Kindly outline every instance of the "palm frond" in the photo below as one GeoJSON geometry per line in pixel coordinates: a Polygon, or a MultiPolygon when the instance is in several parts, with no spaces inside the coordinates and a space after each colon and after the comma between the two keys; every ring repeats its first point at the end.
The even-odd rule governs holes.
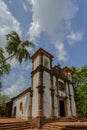
{"type": "Polygon", "coordinates": [[[21,40],[18,34],[14,31],[10,32],[12,33],[6,35],[7,40],[6,49],[6,50],[10,56],[12,55],[16,57],[16,58],[20,63],[24,60],[22,59],[25,59],[25,61],[29,59],[30,59],[30,54],[27,50],[26,48],[29,47],[35,47],[35,44],[27,40],[21,40]]]}

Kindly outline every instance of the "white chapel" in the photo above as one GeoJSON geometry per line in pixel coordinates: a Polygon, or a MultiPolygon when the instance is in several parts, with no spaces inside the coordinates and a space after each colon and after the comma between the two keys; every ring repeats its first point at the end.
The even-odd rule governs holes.
{"type": "Polygon", "coordinates": [[[52,66],[52,64],[53,56],[49,53],[41,48],[32,56],[32,62],[31,81],[31,87],[30,87],[15,97],[12,98],[12,99],[7,105],[8,116],[17,117],[15,118],[31,119],[34,124],[38,125],[38,122],[43,122],[43,120],[48,119],[58,119],[64,117],[68,118],[77,117],[76,106],[75,102],[74,89],[74,81],[72,75],[72,71],[67,67],[61,68],[61,66],[59,65],[52,66]]]}

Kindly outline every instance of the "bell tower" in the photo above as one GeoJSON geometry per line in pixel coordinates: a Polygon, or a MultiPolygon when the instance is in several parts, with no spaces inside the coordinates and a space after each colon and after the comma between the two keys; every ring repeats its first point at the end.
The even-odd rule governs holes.
{"type": "Polygon", "coordinates": [[[48,89],[51,87],[49,86],[45,85],[49,83],[46,82],[50,82],[50,77],[49,73],[52,67],[52,60],[53,56],[41,48],[32,56],[32,70],[31,74],[32,78],[32,88],[33,92],[32,103],[32,117],[34,117],[34,118],[46,116],[46,109],[48,109],[43,106],[48,104],[47,103],[47,101],[46,104],[43,104],[45,103],[43,102],[47,100],[44,98],[44,94],[47,95],[43,92],[45,92],[46,89],[47,91],[47,87],[49,87],[48,89]],[[49,81],[45,80],[46,79],[45,76],[47,77],[49,74],[49,81]]]}
{"type": "Polygon", "coordinates": [[[35,71],[37,67],[41,65],[42,66],[46,68],[51,69],[52,67],[52,60],[53,56],[52,55],[41,48],[32,56],[32,71],[35,71]]]}

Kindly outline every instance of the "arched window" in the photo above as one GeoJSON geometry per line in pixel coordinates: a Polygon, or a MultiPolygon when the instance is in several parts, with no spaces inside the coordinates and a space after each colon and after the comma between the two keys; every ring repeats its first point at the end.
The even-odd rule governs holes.
{"type": "Polygon", "coordinates": [[[46,59],[45,58],[44,63],[45,67],[49,68],[48,67],[49,61],[46,59]]]}
{"type": "Polygon", "coordinates": [[[23,104],[24,103],[20,102],[20,107],[19,108],[23,115],[23,104]]]}
{"type": "Polygon", "coordinates": [[[64,83],[63,83],[59,81],[59,90],[64,91],[64,83]]]}

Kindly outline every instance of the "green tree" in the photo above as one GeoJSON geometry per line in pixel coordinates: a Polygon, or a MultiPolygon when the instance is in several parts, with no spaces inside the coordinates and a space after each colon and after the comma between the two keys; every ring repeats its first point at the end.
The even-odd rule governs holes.
{"type": "MultiPolygon", "coordinates": [[[[1,62],[0,65],[0,92],[1,94],[2,83],[1,78],[4,74],[8,74],[10,70],[10,64],[6,63],[6,60],[5,62],[1,62]]],[[[4,52],[2,48],[0,46],[0,61],[3,60],[5,60],[4,52]]]]}
{"type": "Polygon", "coordinates": [[[15,57],[20,64],[23,60],[27,61],[25,60],[31,59],[30,52],[27,51],[27,47],[35,47],[35,45],[31,42],[27,40],[21,40],[18,34],[16,33],[18,32],[13,31],[12,32],[6,35],[6,40],[7,40],[6,44],[6,48],[5,48],[7,53],[10,55],[6,58],[4,56],[4,52],[2,48],[0,48],[0,89],[1,91],[2,85],[1,78],[3,74],[8,73],[10,69],[10,65],[5,62],[9,59],[11,59],[15,57]]]}
{"type": "Polygon", "coordinates": [[[30,53],[28,52],[26,48],[29,47],[35,47],[35,45],[31,42],[27,40],[21,40],[18,34],[16,33],[18,32],[12,31],[12,32],[6,35],[7,42],[6,45],[6,51],[9,55],[10,56],[3,60],[0,60],[0,64],[1,63],[8,60],[9,59],[13,58],[14,56],[17,60],[17,61],[21,63],[23,60],[24,58],[25,61],[29,59],[31,59],[30,53]]]}
{"type": "Polygon", "coordinates": [[[78,115],[79,117],[83,117],[87,118],[87,65],[83,66],[82,68],[78,68],[74,67],[71,68],[73,72],[73,76],[76,80],[75,94],[76,98],[77,107],[78,115]]]}
{"type": "Polygon", "coordinates": [[[87,118],[87,81],[86,83],[82,83],[84,84],[78,86],[76,89],[76,99],[77,105],[78,115],[79,117],[83,117],[87,118]]]}
{"type": "Polygon", "coordinates": [[[4,94],[0,94],[0,114],[1,116],[5,115],[6,106],[6,102],[10,100],[10,97],[9,96],[4,94]]]}
{"type": "Polygon", "coordinates": [[[77,86],[82,84],[86,82],[87,80],[87,65],[86,65],[81,68],[71,67],[71,69],[73,72],[73,76],[76,82],[77,86]]]}

